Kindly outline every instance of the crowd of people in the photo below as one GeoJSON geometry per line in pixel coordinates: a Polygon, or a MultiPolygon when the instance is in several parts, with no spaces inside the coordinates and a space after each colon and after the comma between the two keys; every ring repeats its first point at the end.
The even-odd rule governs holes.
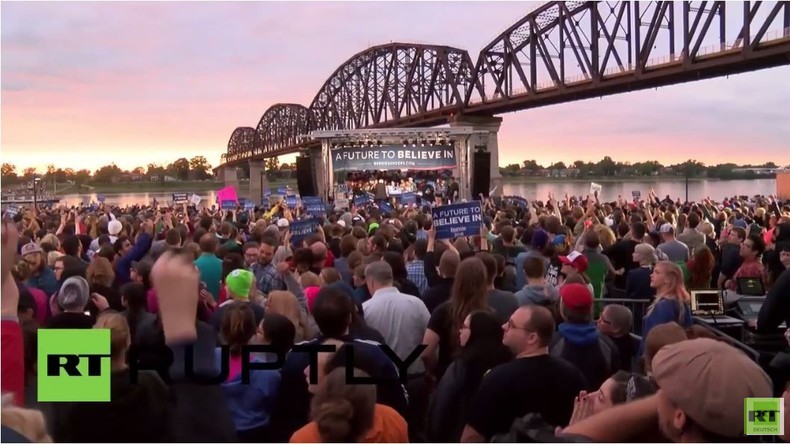
{"type": "Polygon", "coordinates": [[[790,396],[783,381],[710,329],[693,323],[688,290],[704,288],[731,289],[738,277],[760,278],[769,292],[754,329],[771,332],[790,317],[790,205],[769,196],[688,202],[660,199],[652,191],[645,201],[601,201],[595,196],[522,202],[480,196],[485,215],[479,235],[438,240],[429,205],[397,207],[385,215],[374,205],[329,213],[313,233],[295,243],[288,226],[303,215],[282,204],[250,210],[223,211],[191,206],[24,209],[2,225],[2,440],[6,442],[617,442],[728,442],[744,440],[744,397],[790,396]],[[109,329],[111,333],[112,396],[109,403],[46,403],[37,401],[38,357],[36,335],[40,329],[109,329]],[[278,369],[257,370],[245,381],[246,358],[257,363],[281,362],[278,369]],[[200,384],[195,378],[216,376],[226,359],[230,370],[218,385],[200,384]],[[316,357],[293,348],[304,344],[329,346],[316,357]],[[188,347],[193,358],[192,373],[177,359],[188,347]],[[244,353],[249,344],[270,345],[267,353],[244,353]],[[615,297],[644,302],[628,306],[606,301],[615,297]],[[136,382],[130,380],[130,359],[140,370],[136,382]],[[375,384],[356,382],[348,376],[375,378],[375,384]]]}
{"type": "Polygon", "coordinates": [[[451,202],[457,200],[460,192],[458,182],[453,178],[451,170],[434,171],[360,171],[347,173],[341,186],[342,194],[353,196],[368,193],[372,194],[377,201],[391,200],[397,203],[403,194],[414,193],[427,203],[443,202],[451,202]]]}

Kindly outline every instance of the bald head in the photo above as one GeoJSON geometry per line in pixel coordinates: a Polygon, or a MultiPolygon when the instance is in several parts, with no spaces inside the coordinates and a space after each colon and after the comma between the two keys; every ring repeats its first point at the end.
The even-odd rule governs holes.
{"type": "Polygon", "coordinates": [[[452,250],[447,250],[440,256],[439,267],[439,274],[444,278],[454,278],[457,270],[460,263],[460,258],[459,254],[452,250]]]}
{"type": "Polygon", "coordinates": [[[314,258],[314,262],[317,264],[322,264],[326,262],[327,256],[327,249],[326,245],[322,242],[316,242],[311,245],[310,248],[314,258]]]}
{"type": "Polygon", "coordinates": [[[392,286],[393,280],[393,271],[390,265],[385,261],[381,260],[372,263],[367,266],[365,270],[365,277],[367,281],[371,281],[378,287],[392,286]]]}

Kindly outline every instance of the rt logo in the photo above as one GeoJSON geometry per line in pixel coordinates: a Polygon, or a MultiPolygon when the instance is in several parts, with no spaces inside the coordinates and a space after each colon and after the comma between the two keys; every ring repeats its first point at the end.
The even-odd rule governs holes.
{"type": "Polygon", "coordinates": [[[111,334],[109,329],[40,329],[37,334],[38,356],[38,402],[111,402],[111,363],[110,358],[111,334]]]}
{"type": "Polygon", "coordinates": [[[745,435],[758,436],[780,436],[784,434],[784,403],[783,398],[745,398],[744,421],[744,431],[745,435]]]}

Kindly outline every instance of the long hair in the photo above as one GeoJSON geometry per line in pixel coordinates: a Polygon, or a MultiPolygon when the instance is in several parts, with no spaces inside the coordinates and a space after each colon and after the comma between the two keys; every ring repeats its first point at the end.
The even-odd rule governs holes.
{"type": "Polygon", "coordinates": [[[245,303],[235,303],[230,305],[222,318],[222,322],[220,328],[220,337],[223,343],[229,346],[231,355],[236,355],[240,354],[243,347],[254,337],[257,332],[257,327],[255,321],[255,316],[253,310],[245,303]]]}
{"type": "Polygon", "coordinates": [[[715,260],[711,251],[705,246],[700,246],[695,251],[694,256],[689,268],[690,278],[689,287],[695,289],[710,287],[712,276],[712,272],[715,264],[715,260]]]}
{"type": "Polygon", "coordinates": [[[86,278],[90,285],[97,285],[105,287],[111,287],[115,278],[115,274],[111,262],[106,258],[99,256],[93,258],[86,270],[86,278]]]}
{"type": "Polygon", "coordinates": [[[479,258],[471,257],[462,261],[457,269],[451,292],[450,305],[451,330],[454,345],[458,344],[457,332],[466,317],[474,311],[486,309],[488,306],[487,302],[488,284],[485,265],[479,258]]]}
{"type": "Polygon", "coordinates": [[[112,358],[117,358],[125,355],[130,345],[131,341],[129,326],[126,319],[120,313],[114,312],[107,312],[102,314],[97,319],[93,329],[109,329],[111,333],[110,352],[112,358]]]}
{"type": "Polygon", "coordinates": [[[690,295],[685,286],[683,273],[680,267],[675,263],[668,261],[659,261],[655,266],[654,270],[660,269],[664,273],[669,276],[670,282],[668,289],[663,293],[657,292],[656,297],[647,310],[645,316],[649,316],[657,304],[664,299],[673,299],[677,301],[679,311],[680,321],[683,322],[685,314],[684,305],[690,302],[690,295]]]}
{"type": "Polygon", "coordinates": [[[302,310],[295,295],[287,291],[273,291],[269,293],[266,304],[266,308],[267,312],[280,314],[286,317],[293,323],[296,330],[296,342],[300,342],[311,339],[312,335],[309,327],[306,315],[302,310]]]}
{"type": "Polygon", "coordinates": [[[470,313],[470,334],[467,344],[459,351],[458,359],[466,363],[468,367],[467,377],[464,386],[469,389],[464,392],[470,394],[475,392],[486,372],[496,366],[512,359],[512,355],[508,347],[501,343],[504,333],[500,321],[491,310],[482,310],[470,313]]]}
{"type": "Polygon", "coordinates": [[[126,311],[131,337],[134,343],[137,336],[137,329],[141,315],[145,312],[147,304],[147,294],[144,284],[133,282],[129,282],[120,287],[119,292],[123,301],[125,301],[127,311],[126,311]]]}
{"type": "MultiPolygon", "coordinates": [[[[336,368],[327,374],[324,382],[312,401],[311,412],[312,419],[316,424],[322,442],[327,443],[352,442],[360,442],[367,432],[374,424],[375,407],[377,395],[375,386],[368,384],[346,384],[346,368],[336,368]]],[[[354,369],[354,375],[358,377],[367,377],[366,373],[358,369],[354,369]]]]}

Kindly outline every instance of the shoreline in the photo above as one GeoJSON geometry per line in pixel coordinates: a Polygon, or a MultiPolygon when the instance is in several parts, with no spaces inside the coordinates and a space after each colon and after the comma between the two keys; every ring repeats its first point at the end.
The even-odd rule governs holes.
{"type": "MultiPolygon", "coordinates": [[[[91,188],[83,187],[79,189],[72,187],[63,191],[59,190],[53,197],[61,197],[71,195],[103,194],[107,196],[140,193],[157,193],[162,194],[184,192],[204,193],[217,191],[223,187],[225,183],[213,181],[189,181],[185,182],[153,183],[146,182],[140,183],[126,183],[94,184],[91,188]]],[[[602,184],[613,183],[673,183],[684,182],[685,178],[676,176],[624,177],[597,177],[573,178],[551,177],[514,177],[502,176],[503,184],[521,185],[526,184],[561,183],[587,183],[594,182],[602,184]]],[[[270,188],[285,186],[296,186],[296,179],[269,181],[270,188]]],[[[723,179],[699,177],[689,178],[690,183],[703,181],[716,182],[728,182],[732,180],[749,180],[747,179],[723,179]]],[[[772,180],[775,178],[756,178],[750,180],[772,180]]]]}

